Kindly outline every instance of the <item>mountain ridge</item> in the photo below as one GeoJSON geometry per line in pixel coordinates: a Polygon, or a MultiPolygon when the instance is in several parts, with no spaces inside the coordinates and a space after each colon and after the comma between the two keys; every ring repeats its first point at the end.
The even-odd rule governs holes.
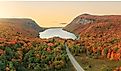
{"type": "Polygon", "coordinates": [[[86,25],[89,24],[87,25],[94,23],[92,24],[96,23],[107,22],[112,22],[121,21],[120,18],[121,20],[121,15],[103,15],[101,16],[97,15],[83,14],[81,15],[80,15],[75,18],[74,19],[74,20],[65,27],[63,29],[74,33],[77,34],[81,33],[78,31],[78,30],[82,28],[86,25]],[[85,22],[85,24],[81,22],[81,19],[84,23],[85,22]],[[85,21],[91,21],[91,22],[86,23],[88,22],[85,21]]]}

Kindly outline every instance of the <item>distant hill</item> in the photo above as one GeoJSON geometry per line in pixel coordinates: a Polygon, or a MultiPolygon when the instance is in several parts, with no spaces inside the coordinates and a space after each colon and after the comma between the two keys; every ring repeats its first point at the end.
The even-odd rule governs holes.
{"type": "Polygon", "coordinates": [[[39,27],[35,21],[31,19],[21,18],[22,19],[18,18],[1,18],[0,21],[0,37],[37,37],[39,32],[45,30],[43,28],[39,27]]]}

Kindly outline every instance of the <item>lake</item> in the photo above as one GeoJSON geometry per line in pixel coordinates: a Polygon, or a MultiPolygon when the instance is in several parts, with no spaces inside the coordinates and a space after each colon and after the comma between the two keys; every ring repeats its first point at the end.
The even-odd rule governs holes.
{"type": "Polygon", "coordinates": [[[72,33],[66,31],[61,28],[49,28],[51,29],[47,29],[44,31],[39,33],[39,37],[42,38],[46,39],[54,37],[59,37],[65,39],[73,39],[73,40],[78,38],[72,33]]]}

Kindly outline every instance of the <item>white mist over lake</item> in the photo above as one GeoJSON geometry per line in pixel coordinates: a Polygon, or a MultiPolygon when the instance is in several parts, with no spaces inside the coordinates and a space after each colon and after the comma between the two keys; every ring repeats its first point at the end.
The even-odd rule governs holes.
{"type": "Polygon", "coordinates": [[[76,39],[77,37],[72,33],[68,32],[64,30],[61,29],[63,28],[50,28],[52,29],[47,29],[44,31],[39,33],[39,37],[42,38],[49,39],[47,38],[58,37],[65,39],[76,39]]]}

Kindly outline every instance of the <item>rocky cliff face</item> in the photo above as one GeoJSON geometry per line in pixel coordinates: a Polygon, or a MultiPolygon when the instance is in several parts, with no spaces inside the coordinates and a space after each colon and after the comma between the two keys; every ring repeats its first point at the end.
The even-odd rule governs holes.
{"type": "Polygon", "coordinates": [[[43,31],[44,29],[38,26],[36,22],[31,19],[19,19],[11,18],[13,19],[9,18],[1,18],[0,21],[0,37],[37,37],[40,31],[43,31]]]}
{"type": "Polygon", "coordinates": [[[77,17],[69,24],[65,27],[63,29],[74,33],[77,34],[79,34],[79,32],[76,32],[77,30],[83,27],[83,25],[90,24],[88,23],[93,23],[94,21],[94,19],[86,18],[84,18],[82,17],[89,16],[88,14],[84,14],[82,15],[81,15],[77,17]]]}

